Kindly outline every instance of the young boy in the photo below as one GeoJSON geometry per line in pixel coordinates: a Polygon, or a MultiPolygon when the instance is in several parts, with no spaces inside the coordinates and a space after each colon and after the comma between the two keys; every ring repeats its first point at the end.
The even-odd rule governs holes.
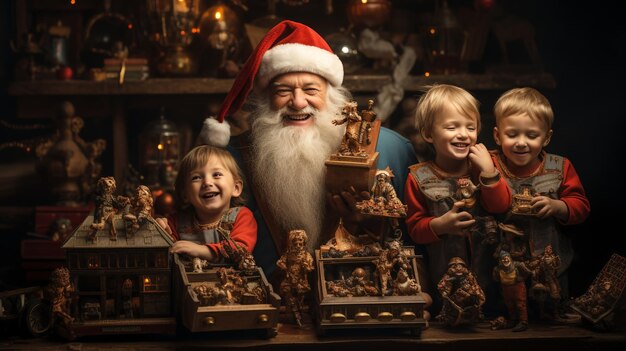
{"type": "Polygon", "coordinates": [[[431,87],[419,100],[416,115],[416,125],[425,141],[433,146],[435,153],[435,160],[424,162],[411,166],[405,189],[405,201],[408,208],[406,221],[409,233],[415,243],[426,245],[431,283],[439,281],[446,272],[449,260],[454,257],[458,257],[470,263],[483,290],[490,283],[493,258],[488,255],[484,257],[470,257],[471,251],[477,251],[482,237],[475,216],[482,214],[483,209],[491,213],[503,213],[508,209],[511,200],[510,191],[505,182],[497,171],[485,145],[475,143],[481,126],[477,100],[466,91],[455,86],[441,84],[431,87]],[[474,184],[480,184],[479,192],[474,184]],[[475,203],[480,199],[480,205],[475,203]]]}
{"type": "MultiPolygon", "coordinates": [[[[559,232],[557,223],[568,225],[581,223],[588,217],[590,205],[577,173],[569,160],[563,157],[547,153],[542,149],[548,145],[553,132],[551,128],[554,117],[550,103],[543,95],[533,88],[515,88],[504,93],[495,104],[494,110],[496,125],[493,132],[496,143],[500,146],[501,150],[493,154],[496,165],[506,180],[514,194],[531,193],[530,210],[522,213],[512,210],[506,222],[515,225],[523,231],[528,241],[530,256],[536,257],[542,254],[547,246],[551,245],[561,260],[560,275],[568,268],[573,258],[573,251],[570,240],[559,232]]],[[[561,279],[563,291],[567,296],[567,279],[561,279]]],[[[514,209],[517,204],[512,203],[514,209]]]]}

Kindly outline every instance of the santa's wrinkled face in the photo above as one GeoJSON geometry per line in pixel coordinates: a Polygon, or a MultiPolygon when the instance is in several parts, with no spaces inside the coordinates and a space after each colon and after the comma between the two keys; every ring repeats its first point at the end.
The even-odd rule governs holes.
{"type": "Polygon", "coordinates": [[[282,117],[283,125],[288,126],[310,126],[314,124],[312,111],[316,110],[320,111],[325,109],[326,105],[327,85],[326,80],[315,74],[303,72],[295,72],[281,75],[274,79],[269,88],[271,104],[271,108],[276,111],[282,111],[282,117]]]}
{"type": "Polygon", "coordinates": [[[348,93],[341,88],[331,86],[323,79],[316,75],[308,73],[288,73],[275,78],[267,89],[255,91],[251,97],[251,132],[253,167],[255,185],[261,192],[276,221],[287,232],[296,229],[304,229],[308,236],[308,247],[312,249],[321,243],[321,226],[325,213],[326,191],[325,187],[326,161],[332,152],[338,149],[345,131],[345,126],[335,126],[332,122],[346,103],[348,93]]]}

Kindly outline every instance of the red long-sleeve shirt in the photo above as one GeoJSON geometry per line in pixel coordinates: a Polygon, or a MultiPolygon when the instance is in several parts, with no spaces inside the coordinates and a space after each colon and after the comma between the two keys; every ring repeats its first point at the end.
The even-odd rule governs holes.
{"type": "MultiPolygon", "coordinates": [[[[417,182],[413,176],[409,175],[406,182],[404,199],[408,209],[407,213],[406,222],[409,234],[415,243],[420,244],[429,244],[439,240],[438,235],[433,232],[430,226],[430,222],[435,218],[429,211],[427,205],[427,198],[420,190],[417,182]]],[[[503,177],[500,178],[498,182],[489,186],[481,186],[480,191],[480,202],[484,210],[490,213],[503,213],[507,211],[511,203],[511,192],[503,177]]],[[[472,179],[477,179],[477,175],[472,179]]]]}
{"type": "MultiPolygon", "coordinates": [[[[559,200],[564,201],[569,211],[568,220],[560,223],[566,225],[572,225],[584,222],[590,213],[590,203],[586,196],[585,191],[578,175],[572,164],[567,158],[563,157],[563,179],[560,187],[557,193],[559,200]]],[[[504,177],[512,175],[519,178],[530,177],[536,175],[538,170],[544,167],[543,161],[531,168],[527,167],[523,168],[519,167],[515,167],[507,163],[502,154],[492,153],[496,166],[504,177]],[[497,162],[497,157],[501,158],[501,162],[497,162]]],[[[545,152],[542,152],[541,160],[545,159],[545,152]]]]}
{"type": "MultiPolygon", "coordinates": [[[[246,250],[251,254],[257,242],[257,223],[252,212],[247,207],[241,207],[233,225],[233,227],[230,233],[230,237],[239,244],[246,248],[246,250]]],[[[177,215],[171,215],[167,218],[169,226],[172,230],[172,235],[175,240],[179,240],[180,236],[177,229],[177,215]]],[[[209,248],[219,259],[223,258],[221,253],[222,252],[222,243],[208,243],[206,244],[209,248]]]]}

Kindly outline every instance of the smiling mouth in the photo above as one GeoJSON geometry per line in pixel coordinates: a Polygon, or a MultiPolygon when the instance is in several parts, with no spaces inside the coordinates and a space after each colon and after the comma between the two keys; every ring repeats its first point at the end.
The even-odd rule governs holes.
{"type": "Polygon", "coordinates": [[[204,199],[210,199],[215,197],[219,195],[219,193],[217,192],[209,192],[211,193],[206,193],[201,196],[204,199]]]}
{"type": "Polygon", "coordinates": [[[292,121],[304,121],[310,118],[311,116],[311,114],[299,114],[295,115],[283,115],[283,118],[292,121]]]}
{"type": "Polygon", "coordinates": [[[453,146],[459,148],[465,148],[469,146],[469,144],[465,143],[452,143],[453,146]]]}

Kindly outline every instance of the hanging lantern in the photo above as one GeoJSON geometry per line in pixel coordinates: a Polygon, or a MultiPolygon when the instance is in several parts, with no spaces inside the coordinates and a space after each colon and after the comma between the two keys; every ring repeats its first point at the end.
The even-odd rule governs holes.
{"type": "Polygon", "coordinates": [[[348,19],[350,23],[356,27],[363,27],[374,28],[382,26],[390,20],[392,6],[391,1],[385,0],[350,0],[347,9],[348,19]]]}
{"type": "Polygon", "coordinates": [[[464,37],[464,33],[452,11],[450,9],[446,0],[442,0],[437,7],[432,24],[428,26],[426,35],[428,48],[427,52],[429,60],[428,71],[434,74],[452,74],[457,73],[460,69],[460,60],[464,37]]]}
{"type": "Polygon", "coordinates": [[[241,21],[235,11],[221,2],[218,2],[217,4],[207,9],[202,15],[199,22],[199,34],[203,41],[209,44],[210,48],[222,50],[228,50],[230,46],[236,45],[237,37],[241,27],[241,21]]]}
{"type": "Polygon", "coordinates": [[[168,188],[172,187],[176,176],[176,166],[180,158],[181,148],[181,137],[177,126],[172,122],[165,118],[164,110],[162,109],[159,118],[149,124],[139,137],[140,153],[140,163],[141,171],[145,176],[145,181],[147,185],[153,189],[161,187],[168,188]]]}

